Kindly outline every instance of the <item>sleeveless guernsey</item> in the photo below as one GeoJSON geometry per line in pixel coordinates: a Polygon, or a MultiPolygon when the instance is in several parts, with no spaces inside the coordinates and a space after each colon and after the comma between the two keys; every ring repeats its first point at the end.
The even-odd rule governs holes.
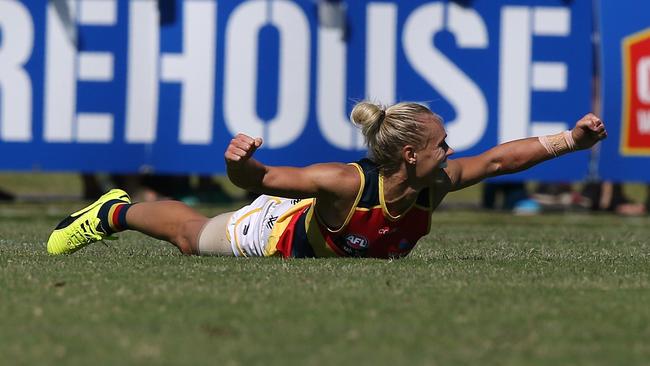
{"type": "Polygon", "coordinates": [[[299,258],[310,257],[351,257],[398,258],[409,254],[420,238],[429,232],[432,210],[432,191],[430,187],[421,191],[413,205],[397,217],[390,215],[384,202],[383,177],[379,174],[377,165],[369,159],[363,159],[351,164],[358,169],[361,177],[361,184],[354,206],[350,211],[344,224],[338,230],[332,230],[322,223],[314,209],[315,199],[307,199],[298,201],[277,220],[269,236],[265,254],[299,258]]]}

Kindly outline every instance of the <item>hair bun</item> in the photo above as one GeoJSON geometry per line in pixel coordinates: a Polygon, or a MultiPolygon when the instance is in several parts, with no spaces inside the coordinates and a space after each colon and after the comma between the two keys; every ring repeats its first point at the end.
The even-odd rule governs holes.
{"type": "Polygon", "coordinates": [[[382,123],[385,118],[386,114],[386,111],[384,109],[380,109],[380,116],[378,122],[381,123],[382,123]]]}
{"type": "Polygon", "coordinates": [[[363,133],[367,137],[370,135],[374,135],[379,128],[386,117],[386,113],[383,107],[379,105],[365,101],[356,104],[351,113],[350,118],[353,123],[361,128],[363,133]]]}

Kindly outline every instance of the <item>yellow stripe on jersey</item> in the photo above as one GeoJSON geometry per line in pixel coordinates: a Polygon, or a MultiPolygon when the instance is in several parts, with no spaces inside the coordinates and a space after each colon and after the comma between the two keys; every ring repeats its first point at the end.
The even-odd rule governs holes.
{"type": "Polygon", "coordinates": [[[308,240],[313,250],[316,257],[337,257],[338,255],[330,248],[322,234],[320,230],[317,215],[314,215],[314,206],[309,208],[306,214],[305,221],[305,228],[308,240]]]}
{"type": "Polygon", "coordinates": [[[313,204],[313,199],[303,199],[295,205],[288,210],[278,218],[274,225],[264,250],[264,256],[272,256],[277,254],[277,244],[281,236],[284,232],[291,221],[294,214],[305,207],[313,204]]]}
{"type": "MultiPolygon", "coordinates": [[[[365,185],[365,177],[362,169],[358,164],[354,163],[348,164],[356,167],[360,176],[361,183],[354,202],[349,211],[344,222],[341,226],[336,229],[333,229],[326,225],[322,219],[318,215],[314,210],[314,214],[318,220],[329,232],[334,233],[338,233],[347,226],[355,211],[360,200],[362,196],[365,185]]],[[[314,198],[314,206],[316,206],[316,201],[314,198]]],[[[305,218],[309,219],[310,217],[305,218]]]]}
{"type": "Polygon", "coordinates": [[[378,192],[380,204],[384,217],[390,221],[396,221],[405,215],[412,209],[416,202],[417,198],[414,200],[408,208],[397,216],[393,216],[389,211],[386,205],[384,194],[383,175],[380,174],[379,177],[379,192],[378,192]]]}
{"type": "Polygon", "coordinates": [[[362,196],[365,185],[365,178],[363,170],[359,164],[355,163],[349,163],[357,169],[360,177],[360,184],[354,203],[350,209],[343,224],[339,227],[335,229],[331,228],[323,222],[315,211],[316,201],[314,198],[314,204],[309,209],[305,218],[305,232],[306,230],[308,240],[311,245],[315,255],[318,257],[334,257],[338,256],[330,247],[327,243],[320,230],[320,226],[332,233],[337,233],[344,229],[347,226],[353,215],[362,196]]]}
{"type": "Polygon", "coordinates": [[[434,197],[435,188],[434,190],[435,185],[432,185],[428,187],[428,195],[429,193],[428,200],[428,207],[418,204],[416,199],[416,204],[415,202],[414,207],[422,210],[433,212],[434,211],[433,207],[434,197]]]}
{"type": "MultiPolygon", "coordinates": [[[[382,209],[382,205],[376,205],[368,208],[364,207],[357,207],[356,206],[355,211],[369,211],[375,209],[382,209]]],[[[426,207],[418,204],[414,204],[413,207],[416,208],[426,211],[433,211],[428,207],[426,207]]]]}

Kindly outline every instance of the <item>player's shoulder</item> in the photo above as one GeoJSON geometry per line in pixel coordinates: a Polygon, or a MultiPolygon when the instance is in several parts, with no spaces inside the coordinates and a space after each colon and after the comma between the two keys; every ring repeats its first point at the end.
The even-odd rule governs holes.
{"type": "Polygon", "coordinates": [[[349,164],[343,163],[333,162],[331,163],[325,163],[314,165],[317,169],[321,170],[326,173],[329,177],[333,179],[354,180],[358,180],[360,171],[358,167],[354,164],[349,164]]]}
{"type": "Polygon", "coordinates": [[[321,185],[328,189],[325,190],[337,192],[346,191],[357,192],[361,179],[359,168],[352,164],[334,162],[332,163],[323,163],[312,165],[311,168],[315,170],[321,185]]]}

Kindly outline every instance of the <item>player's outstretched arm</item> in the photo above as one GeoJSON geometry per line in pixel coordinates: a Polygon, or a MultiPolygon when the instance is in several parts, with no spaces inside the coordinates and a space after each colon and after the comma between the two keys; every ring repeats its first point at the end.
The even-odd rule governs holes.
{"type": "Polygon", "coordinates": [[[252,157],[255,152],[263,143],[262,138],[253,138],[244,134],[238,134],[231,141],[224,154],[228,176],[234,184],[249,191],[288,198],[311,198],[311,197],[332,199],[343,198],[356,194],[360,184],[360,179],[356,169],[349,165],[338,163],[331,163],[317,164],[302,168],[290,167],[278,167],[265,165],[252,157]]]}
{"type": "Polygon", "coordinates": [[[607,134],[604,124],[598,117],[590,113],[580,119],[572,130],[554,135],[521,139],[499,145],[477,156],[450,160],[445,170],[450,179],[451,185],[450,190],[457,190],[475,184],[486,178],[501,175],[518,172],[531,167],[541,162],[564,154],[572,151],[590,148],[599,141],[606,138],[607,134]]]}

